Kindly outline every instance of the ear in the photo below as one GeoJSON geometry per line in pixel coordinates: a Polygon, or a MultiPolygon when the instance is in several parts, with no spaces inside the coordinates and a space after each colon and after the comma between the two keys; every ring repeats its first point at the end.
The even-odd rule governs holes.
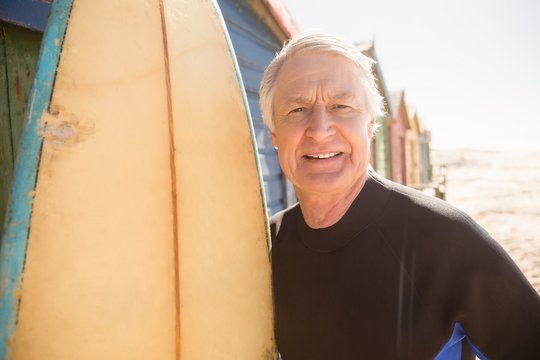
{"type": "Polygon", "coordinates": [[[368,127],[368,139],[371,141],[374,135],[373,131],[375,127],[375,116],[373,115],[371,115],[367,125],[368,127]]]}
{"type": "Polygon", "coordinates": [[[269,131],[271,142],[275,149],[277,149],[277,141],[275,131],[271,130],[269,131]]]}

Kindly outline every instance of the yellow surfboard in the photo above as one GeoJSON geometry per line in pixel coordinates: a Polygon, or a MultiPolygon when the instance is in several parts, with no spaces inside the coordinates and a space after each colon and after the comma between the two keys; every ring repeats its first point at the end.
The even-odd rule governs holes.
{"type": "Polygon", "coordinates": [[[263,192],[250,119],[239,72],[219,8],[214,1],[152,0],[57,0],[53,5],[37,71],[53,80],[46,84],[37,78],[30,100],[21,149],[36,148],[36,155],[20,153],[15,170],[15,181],[1,251],[1,357],[5,359],[39,360],[172,359],[275,359],[267,224],[263,192]],[[41,109],[43,98],[48,86],[51,94],[41,109]],[[60,54],[55,68],[52,51],[60,54]]]}

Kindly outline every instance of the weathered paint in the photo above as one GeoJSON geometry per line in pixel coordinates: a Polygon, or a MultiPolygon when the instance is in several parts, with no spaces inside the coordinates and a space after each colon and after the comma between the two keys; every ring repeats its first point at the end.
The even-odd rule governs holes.
{"type": "Polygon", "coordinates": [[[21,140],[21,146],[14,169],[14,178],[0,252],[0,359],[4,359],[8,353],[10,338],[14,333],[16,324],[19,305],[18,293],[20,289],[28,238],[33,199],[33,192],[35,186],[42,142],[39,132],[40,119],[43,113],[47,111],[54,82],[59,56],[72,3],[71,0],[57,0],[53,5],[51,11],[52,16],[44,35],[40,52],[40,58],[45,59],[39,65],[29,98],[21,140]]]}
{"type": "Polygon", "coordinates": [[[25,110],[29,93],[34,79],[37,62],[37,58],[42,36],[39,32],[21,28],[17,26],[9,24],[3,24],[5,37],[6,55],[7,88],[9,96],[9,105],[14,154],[16,154],[22,130],[25,110]]]}
{"type": "Polygon", "coordinates": [[[40,33],[0,21],[0,146],[0,226],[4,224],[5,214],[12,177],[14,162],[22,127],[27,99],[33,81],[42,34],[40,33]]]}
{"type": "Polygon", "coordinates": [[[8,84],[6,68],[5,46],[3,26],[3,23],[0,23],[0,231],[3,225],[9,190],[11,182],[13,167],[13,153],[10,116],[9,107],[8,84]]]}

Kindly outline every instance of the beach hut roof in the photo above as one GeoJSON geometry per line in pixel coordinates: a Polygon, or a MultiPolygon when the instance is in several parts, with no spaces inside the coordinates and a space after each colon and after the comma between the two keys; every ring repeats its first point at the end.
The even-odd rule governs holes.
{"type": "Polygon", "coordinates": [[[294,35],[300,31],[299,27],[285,4],[283,0],[247,0],[247,2],[253,10],[259,17],[272,31],[279,39],[281,42],[291,38],[294,35]]]}
{"type": "Polygon", "coordinates": [[[397,91],[392,91],[390,94],[390,101],[389,105],[393,114],[397,116],[398,110],[399,112],[399,107],[402,101],[404,101],[404,95],[405,91],[403,90],[399,90],[397,91]]]}
{"type": "Polygon", "coordinates": [[[355,44],[358,49],[367,56],[370,56],[374,49],[374,42],[372,41],[360,41],[362,42],[358,42],[355,44]]]}
{"type": "Polygon", "coordinates": [[[384,101],[383,109],[384,109],[389,117],[393,117],[393,112],[390,103],[390,94],[386,87],[381,67],[376,55],[375,46],[374,41],[363,41],[355,43],[355,45],[362,53],[375,61],[374,67],[373,69],[375,74],[376,80],[380,95],[383,97],[384,101]]]}

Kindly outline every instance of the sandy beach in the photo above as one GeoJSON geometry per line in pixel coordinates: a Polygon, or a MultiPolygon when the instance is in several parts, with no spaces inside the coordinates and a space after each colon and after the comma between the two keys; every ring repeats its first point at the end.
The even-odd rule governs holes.
{"type": "Polygon", "coordinates": [[[524,273],[536,290],[540,293],[540,153],[524,152],[453,150],[433,150],[432,157],[435,173],[442,165],[446,165],[447,179],[446,200],[469,214],[493,236],[511,256],[524,273]]]}

